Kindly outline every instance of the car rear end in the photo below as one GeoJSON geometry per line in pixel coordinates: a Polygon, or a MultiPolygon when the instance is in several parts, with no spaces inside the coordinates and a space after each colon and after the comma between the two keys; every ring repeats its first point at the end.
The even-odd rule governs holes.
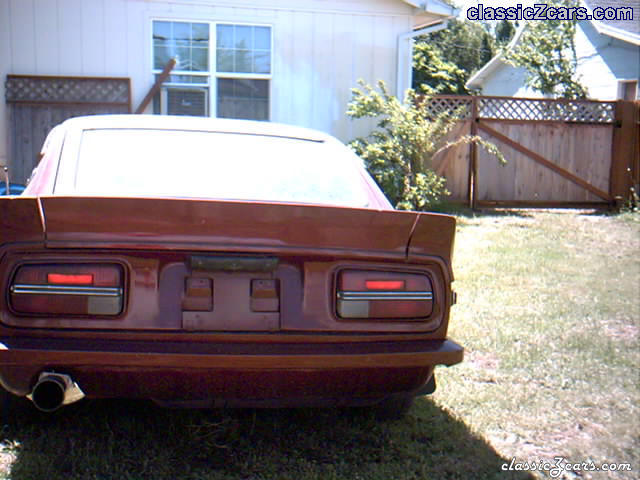
{"type": "Polygon", "coordinates": [[[89,397],[149,398],[168,405],[203,406],[219,405],[278,406],[372,404],[394,396],[427,393],[433,388],[434,366],[459,363],[463,349],[447,338],[449,310],[453,302],[451,260],[455,220],[443,215],[400,212],[378,208],[289,202],[268,200],[96,196],[84,194],[0,198],[0,289],[0,380],[5,389],[17,395],[34,395],[34,391],[76,393],[76,388],[89,397]]]}

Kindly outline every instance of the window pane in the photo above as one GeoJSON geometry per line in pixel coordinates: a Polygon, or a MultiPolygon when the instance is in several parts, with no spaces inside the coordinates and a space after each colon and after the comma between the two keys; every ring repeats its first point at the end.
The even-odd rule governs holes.
{"type": "Polygon", "coordinates": [[[153,21],[154,57],[154,69],[163,69],[168,61],[172,58],[176,59],[176,70],[191,71],[209,71],[209,49],[209,24],[205,23],[175,22],[153,21]]]}
{"type": "Polygon", "coordinates": [[[242,119],[265,120],[269,119],[269,80],[243,79],[218,79],[217,117],[222,118],[233,118],[242,119]]]}
{"type": "Polygon", "coordinates": [[[209,36],[209,25],[201,23],[192,23],[192,41],[194,45],[201,45],[208,46],[209,36]]]}
{"type": "Polygon", "coordinates": [[[270,61],[271,57],[270,52],[265,52],[259,51],[254,53],[254,64],[253,73],[257,73],[266,74],[270,73],[270,61]]]}
{"type": "Polygon", "coordinates": [[[163,46],[154,46],[154,69],[163,69],[168,61],[174,56],[171,53],[172,48],[168,45],[163,46]]]}
{"type": "Polygon", "coordinates": [[[216,56],[216,68],[218,72],[233,72],[234,51],[226,49],[217,49],[216,56]]]}
{"type": "Polygon", "coordinates": [[[191,52],[192,54],[192,70],[197,71],[208,71],[208,49],[202,48],[193,48],[191,52]]]}
{"type": "Polygon", "coordinates": [[[217,25],[217,55],[216,68],[218,72],[233,73],[252,73],[269,74],[271,70],[271,28],[239,25],[217,25]]]}
{"type": "Polygon", "coordinates": [[[233,80],[229,79],[218,79],[218,97],[221,98],[234,97],[234,84],[233,80]]]}
{"type": "Polygon", "coordinates": [[[171,22],[155,21],[153,23],[153,37],[154,41],[164,42],[171,38],[171,22]]]}
{"type": "Polygon", "coordinates": [[[252,73],[252,60],[253,60],[251,52],[247,50],[235,50],[235,59],[234,72],[241,73],[252,73]]]}
{"type": "Polygon", "coordinates": [[[254,96],[261,99],[268,100],[269,94],[269,81],[265,80],[252,80],[251,86],[254,96]]]}
{"type": "Polygon", "coordinates": [[[173,30],[173,37],[178,45],[189,45],[191,37],[191,26],[189,23],[179,22],[172,22],[173,30]]]}
{"type": "Polygon", "coordinates": [[[233,39],[233,35],[234,27],[231,25],[217,25],[217,48],[233,48],[234,44],[233,39]]]}
{"type": "Polygon", "coordinates": [[[240,49],[251,49],[253,44],[252,39],[252,27],[248,26],[235,26],[235,39],[234,44],[235,48],[240,49]]]}
{"type": "Polygon", "coordinates": [[[254,43],[253,48],[256,49],[270,50],[271,46],[271,32],[269,27],[254,27],[254,43]]]}
{"type": "Polygon", "coordinates": [[[175,67],[176,70],[184,70],[188,71],[193,69],[191,67],[192,64],[190,56],[190,49],[187,47],[176,47],[174,51],[175,51],[176,66],[175,67]]]}

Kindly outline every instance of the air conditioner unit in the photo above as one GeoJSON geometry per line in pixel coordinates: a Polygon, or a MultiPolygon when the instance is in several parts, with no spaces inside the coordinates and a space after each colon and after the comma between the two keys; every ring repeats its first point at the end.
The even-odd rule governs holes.
{"type": "Polygon", "coordinates": [[[161,89],[161,97],[162,113],[170,115],[204,116],[208,116],[209,107],[208,88],[180,87],[166,87],[161,89]]]}

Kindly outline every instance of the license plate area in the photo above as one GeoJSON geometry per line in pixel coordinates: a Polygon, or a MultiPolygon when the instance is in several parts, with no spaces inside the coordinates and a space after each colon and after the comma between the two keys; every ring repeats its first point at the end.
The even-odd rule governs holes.
{"type": "Polygon", "coordinates": [[[279,282],[272,273],[252,272],[216,273],[195,271],[185,277],[182,305],[182,329],[190,331],[277,331],[280,326],[280,301],[279,282]]]}

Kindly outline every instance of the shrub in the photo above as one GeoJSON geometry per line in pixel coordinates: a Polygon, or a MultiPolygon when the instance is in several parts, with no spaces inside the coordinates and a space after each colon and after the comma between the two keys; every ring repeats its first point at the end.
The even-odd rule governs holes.
{"type": "Polygon", "coordinates": [[[504,158],[495,145],[476,136],[465,135],[453,141],[447,141],[446,137],[463,116],[462,110],[446,111],[434,115],[429,111],[430,97],[421,97],[419,102],[414,90],[408,90],[403,103],[390,94],[384,82],[379,80],[377,89],[359,80],[359,88],[352,89],[352,99],[348,106],[347,115],[353,118],[378,118],[376,129],[367,137],[354,139],[350,145],[364,161],[367,169],[396,208],[407,210],[426,210],[440,202],[449,193],[446,188],[446,180],[432,169],[432,159],[439,152],[457,144],[476,142],[498,157],[500,163],[505,163],[504,158]]]}

